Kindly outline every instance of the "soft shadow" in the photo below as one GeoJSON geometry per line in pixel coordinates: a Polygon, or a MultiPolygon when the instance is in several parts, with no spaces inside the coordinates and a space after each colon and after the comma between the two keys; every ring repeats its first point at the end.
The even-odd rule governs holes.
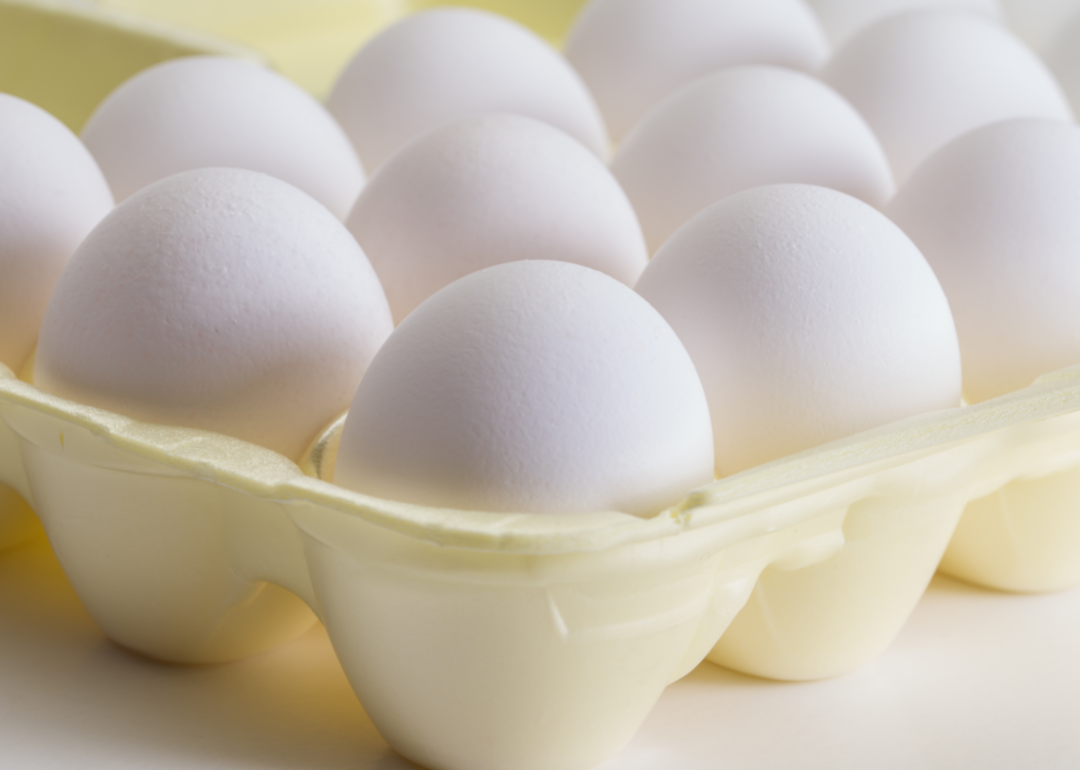
{"type": "Polygon", "coordinates": [[[189,766],[263,768],[275,770],[416,770],[416,766],[395,754],[380,737],[350,688],[321,625],[280,648],[238,662],[203,667],[167,665],[135,655],[107,641],[83,609],[45,542],[7,550],[0,561],[0,680],[11,705],[0,732],[6,742],[23,740],[22,749],[41,750],[54,766],[75,749],[92,765],[120,752],[126,759],[145,757],[148,764],[189,766]]]}

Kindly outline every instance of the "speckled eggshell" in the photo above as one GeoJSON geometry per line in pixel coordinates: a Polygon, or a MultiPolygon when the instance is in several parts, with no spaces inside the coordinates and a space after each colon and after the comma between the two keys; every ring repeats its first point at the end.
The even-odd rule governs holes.
{"type": "Polygon", "coordinates": [[[101,167],[119,202],[148,184],[178,172],[205,167],[236,167],[268,173],[302,189],[343,220],[365,182],[361,163],[343,130],[320,103],[286,78],[252,62],[227,57],[197,56],[170,60],[144,70],[120,85],[97,107],[80,134],[101,167]]]}
{"type": "Polygon", "coordinates": [[[955,328],[944,293],[926,261],[905,234],[878,210],[835,190],[803,185],[777,185],[756,188],[728,197],[695,216],[655,255],[636,288],[676,330],[698,369],[707,394],[715,438],[717,475],[724,475],[922,412],[959,406],[961,394],[959,351],[955,328]]]}
{"type": "Polygon", "coordinates": [[[475,510],[571,514],[610,509],[647,517],[679,501],[689,490],[712,481],[712,441],[705,395],[687,352],[659,314],[629,288],[604,274],[575,264],[553,261],[521,261],[486,268],[451,284],[424,302],[398,327],[376,357],[355,396],[342,434],[334,481],[344,486],[383,498],[435,506],[475,510]]]}
{"type": "Polygon", "coordinates": [[[839,50],[820,75],[860,111],[879,138],[892,165],[896,181],[901,184],[919,164],[934,151],[966,131],[994,122],[1018,117],[1073,118],[1063,92],[1041,60],[1004,26],[975,14],[952,11],[913,11],[892,16],[863,30],[839,50]]]}
{"type": "Polygon", "coordinates": [[[735,192],[759,185],[789,182],[821,185],[838,189],[877,206],[884,205],[894,190],[889,164],[875,136],[855,109],[833,90],[809,75],[778,67],[746,66],[727,69],[694,82],[663,101],[633,129],[612,161],[611,169],[626,191],[638,215],[651,253],[655,251],[676,229],[709,204],[735,192]]]}
{"type": "Polygon", "coordinates": [[[609,154],[609,139],[597,106],[581,78],[556,50],[525,26],[495,14],[468,8],[441,8],[413,14],[392,25],[364,45],[343,69],[327,100],[327,106],[343,126],[368,169],[373,171],[410,138],[449,120],[482,113],[510,113],[528,116],[551,124],[572,135],[604,160],[609,154]]]}
{"type": "Polygon", "coordinates": [[[150,422],[212,430],[268,447],[296,460],[316,433],[345,409],[368,363],[393,327],[385,297],[364,254],[340,221],[308,195],[275,178],[247,170],[203,169],[172,176],[143,189],[119,205],[87,236],[58,283],[43,323],[34,372],[35,384],[47,392],[150,422]]]}
{"type": "Polygon", "coordinates": [[[621,187],[604,164],[577,141],[545,123],[515,115],[488,115],[455,120],[418,137],[387,161],[371,179],[346,222],[380,277],[397,323],[437,289],[483,267],[521,259],[558,259],[595,268],[632,287],[649,259],[636,215],[621,187]]]}
{"type": "Polygon", "coordinates": [[[18,374],[33,350],[50,295],[66,263],[86,235],[113,207],[112,195],[98,166],[77,137],[59,121],[38,107],[15,96],[0,93],[0,361],[18,374]]]}
{"type": "Polygon", "coordinates": [[[1000,20],[1003,16],[999,0],[807,0],[820,20],[826,33],[833,44],[839,46],[866,27],[889,16],[911,10],[928,9],[961,10],[977,13],[994,20],[1000,20]]]}
{"type": "Polygon", "coordinates": [[[1057,121],[1029,119],[998,123],[964,135],[930,157],[900,190],[886,212],[910,235],[936,271],[953,308],[961,346],[966,398],[976,403],[1026,386],[1042,374],[1080,362],[1080,126],[1057,121]]]}
{"type": "Polygon", "coordinates": [[[774,64],[812,72],[825,61],[830,51],[817,19],[802,0],[592,0],[581,10],[567,39],[565,55],[584,78],[599,103],[612,137],[618,141],[658,102],[683,84],[721,68],[745,64],[774,64]]]}

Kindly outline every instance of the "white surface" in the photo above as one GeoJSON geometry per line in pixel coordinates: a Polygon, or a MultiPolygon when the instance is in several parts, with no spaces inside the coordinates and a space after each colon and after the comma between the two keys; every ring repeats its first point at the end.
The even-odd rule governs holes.
{"type": "MultiPolygon", "coordinates": [[[[602,770],[716,770],[902,768],[1054,769],[1080,767],[1080,590],[1045,596],[1012,596],[985,592],[939,577],[892,648],[872,665],[846,678],[810,684],[776,684],[746,677],[706,664],[667,690],[630,746],[602,770]]],[[[216,770],[409,770],[413,765],[397,757],[378,736],[348,686],[321,627],[275,651],[235,664],[190,668],[158,664],[127,653],[104,639],[80,606],[46,545],[41,542],[0,553],[0,765],[3,769],[216,770]]]]}

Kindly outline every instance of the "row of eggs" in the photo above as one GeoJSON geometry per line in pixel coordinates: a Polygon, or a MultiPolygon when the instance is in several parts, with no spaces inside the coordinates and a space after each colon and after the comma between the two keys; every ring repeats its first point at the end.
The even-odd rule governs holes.
{"type": "MultiPolygon", "coordinates": [[[[1076,361],[1074,269],[1070,268],[1080,134],[1052,77],[1007,32],[975,16],[927,11],[886,20],[856,36],[826,67],[835,89],[806,74],[773,66],[738,66],[707,75],[663,98],[623,137],[609,169],[605,124],[582,80],[552,49],[509,21],[476,11],[443,10],[414,15],[370,41],[346,69],[328,103],[332,115],[285,79],[241,60],[193,58],[160,65],[133,78],[102,104],[82,133],[90,153],[49,116],[9,96],[0,100],[4,146],[22,148],[8,170],[0,328],[0,361],[19,370],[38,341],[33,380],[48,391],[146,420],[206,428],[254,441],[297,459],[315,433],[351,403],[335,480],[381,497],[435,505],[492,510],[656,512],[712,478],[922,411],[957,405],[962,349],[966,395],[976,401],[1023,385],[1038,373],[1076,361]],[[937,134],[905,127],[914,108],[900,97],[882,109],[924,143],[913,156],[883,152],[871,107],[840,95],[846,54],[854,80],[868,82],[866,56],[898,49],[900,81],[918,84],[929,41],[940,38],[963,53],[990,50],[997,115],[954,95],[937,134]],[[1036,116],[977,129],[933,154],[931,143],[1013,114],[1036,116]],[[918,61],[905,60],[912,36],[923,43],[918,61]],[[354,146],[374,174],[367,185],[354,146]],[[49,247],[31,242],[36,221],[49,247]]],[[[587,6],[567,48],[572,60],[603,60],[614,29],[640,33],[665,3],[596,1],[587,6]]],[[[613,57],[607,66],[636,83],[643,77],[613,57]]]]}

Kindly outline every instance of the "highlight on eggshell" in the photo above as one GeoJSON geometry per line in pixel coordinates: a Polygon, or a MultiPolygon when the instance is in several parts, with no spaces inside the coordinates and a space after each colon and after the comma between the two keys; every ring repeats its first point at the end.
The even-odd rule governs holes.
{"type": "Polygon", "coordinates": [[[346,65],[327,98],[327,106],[344,128],[367,168],[373,171],[410,138],[453,119],[483,113],[515,113],[546,122],[575,137],[602,159],[608,158],[609,138],[595,101],[578,74],[555,49],[529,29],[509,19],[471,8],[441,8],[408,15],[367,42],[346,65]]]}
{"type": "Polygon", "coordinates": [[[1080,185],[1080,126],[1060,121],[1028,119],[997,123],[963,135],[931,156],[898,192],[886,212],[920,248],[939,277],[955,316],[963,363],[965,396],[976,403],[1029,385],[1038,375],[1080,363],[1080,185]]]}
{"type": "Polygon", "coordinates": [[[740,192],[709,206],[679,230],[652,259],[635,289],[669,321],[693,359],[706,391],[713,427],[717,475],[725,475],[922,412],[960,406],[961,372],[956,332],[946,297],[929,265],[909,238],[880,211],[844,193],[809,185],[771,185],[740,192]]]}
{"type": "Polygon", "coordinates": [[[1004,20],[1000,0],[806,0],[819,18],[829,39],[834,46],[841,46],[865,28],[890,16],[908,11],[925,9],[969,11],[999,22],[1004,20]]]}
{"type": "Polygon", "coordinates": [[[860,111],[876,134],[891,162],[897,183],[901,184],[924,159],[949,141],[974,128],[1010,118],[1037,117],[1072,120],[1072,112],[1061,89],[1045,65],[1026,45],[1000,24],[972,13],[932,10],[897,14],[869,27],[841,47],[821,72],[822,79],[842,94],[860,111]]]}
{"type": "Polygon", "coordinates": [[[344,131],[319,102],[288,79],[254,62],[222,56],[193,56],[169,60],[142,71],[120,85],[97,107],[80,134],[103,170],[119,202],[151,183],[179,172],[204,167],[237,167],[270,174],[308,193],[343,220],[364,183],[364,170],[344,131]]]}
{"type": "Polygon", "coordinates": [[[486,115],[460,119],[440,126],[412,140],[382,165],[367,185],[346,222],[378,273],[397,323],[438,289],[476,270],[508,261],[551,258],[595,268],[632,287],[649,259],[637,217],[620,185],[601,160],[577,141],[548,124],[516,115],[486,115]]]}
{"type": "Polygon", "coordinates": [[[111,191],[93,158],[80,141],[65,125],[42,109],[18,97],[0,93],[0,273],[0,362],[18,374],[34,349],[42,319],[55,284],[73,252],[89,231],[114,207],[111,191]]]}
{"type": "Polygon", "coordinates": [[[578,14],[565,45],[566,56],[582,76],[596,98],[614,140],[619,142],[639,119],[670,93],[695,79],[726,67],[748,64],[773,64],[811,72],[817,69],[829,56],[829,48],[817,19],[802,0],[591,0],[578,14]]]}
{"type": "Polygon", "coordinates": [[[416,504],[472,510],[573,514],[610,510],[648,517],[678,502],[690,490],[713,481],[713,446],[705,394],[689,356],[668,324],[636,292],[603,273],[579,265],[555,261],[517,261],[474,272],[429,297],[394,330],[360,383],[344,426],[334,474],[335,483],[377,497],[416,504]]]}
{"type": "Polygon", "coordinates": [[[41,390],[148,422],[210,430],[250,441],[297,460],[316,433],[346,408],[367,365],[392,329],[390,311],[372,268],[348,231],[326,208],[301,191],[269,175],[238,169],[202,169],[174,175],[149,186],[118,205],[86,238],[61,276],[45,315],[35,361],[34,382],[41,390]]]}
{"type": "Polygon", "coordinates": [[[637,213],[651,253],[656,251],[678,228],[706,206],[730,194],[759,185],[790,182],[829,186],[881,207],[894,191],[889,165],[881,146],[861,115],[834,90],[809,75],[780,67],[750,65],[722,70],[682,88],[655,107],[626,138],[610,165],[614,174],[625,189],[637,213]]]}

